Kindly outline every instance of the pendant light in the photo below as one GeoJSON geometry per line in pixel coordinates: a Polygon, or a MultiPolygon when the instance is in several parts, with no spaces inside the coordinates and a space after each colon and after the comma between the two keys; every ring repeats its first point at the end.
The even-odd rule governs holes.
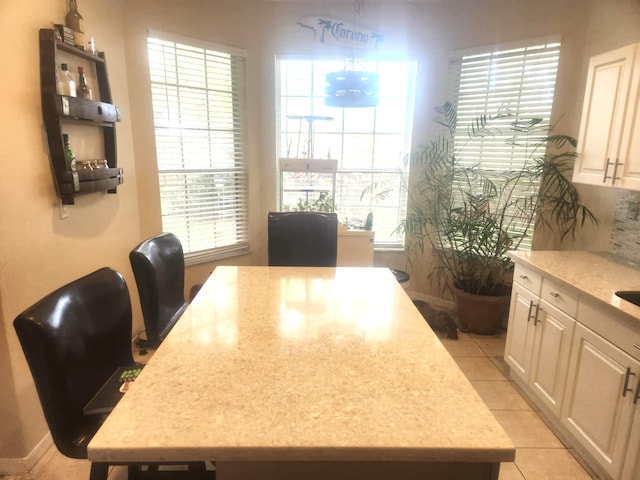
{"type": "Polygon", "coordinates": [[[358,107],[374,107],[378,105],[378,94],[379,90],[378,86],[379,78],[378,74],[362,70],[345,70],[330,72],[326,74],[325,101],[325,105],[335,107],[349,108],[358,107]]]}
{"type": "MultiPolygon", "coordinates": [[[[327,73],[325,77],[325,106],[346,108],[363,107],[374,107],[378,105],[379,81],[379,74],[357,68],[355,57],[352,57],[341,71],[335,71],[327,73]]],[[[354,0],[354,18],[361,13],[364,0],[354,0]]]]}

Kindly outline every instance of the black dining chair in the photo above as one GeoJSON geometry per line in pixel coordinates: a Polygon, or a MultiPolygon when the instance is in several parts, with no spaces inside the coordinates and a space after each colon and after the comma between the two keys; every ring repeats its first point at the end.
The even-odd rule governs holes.
{"type": "Polygon", "coordinates": [[[138,346],[155,348],[160,344],[180,317],[188,305],[184,298],[185,269],[183,249],[180,241],[173,233],[161,233],[145,240],[137,246],[130,252],[129,257],[138,290],[146,333],[146,342],[141,342],[138,346]]]}
{"type": "MultiPolygon", "coordinates": [[[[87,446],[104,419],[105,415],[84,415],[83,408],[119,366],[134,364],[131,349],[132,317],[130,298],[126,282],[120,273],[105,267],[72,282],[50,293],[16,317],[14,326],[32,375],[46,421],[57,449],[65,456],[77,459],[87,459],[87,446]]],[[[167,472],[158,470],[158,465],[128,464],[129,479],[150,478],[167,472]]],[[[174,478],[199,478],[207,473],[204,462],[179,464],[187,467],[187,475],[174,478]]],[[[108,463],[94,462],[91,466],[90,480],[106,480],[108,473],[108,463]]]]}
{"type": "Polygon", "coordinates": [[[337,258],[337,228],[338,222],[336,213],[316,212],[268,212],[268,262],[270,266],[318,266],[335,267],[337,258]]]}

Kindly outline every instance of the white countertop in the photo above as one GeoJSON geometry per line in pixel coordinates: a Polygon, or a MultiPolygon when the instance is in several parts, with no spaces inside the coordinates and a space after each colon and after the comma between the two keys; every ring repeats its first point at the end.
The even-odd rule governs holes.
{"type": "Polygon", "coordinates": [[[87,451],[91,461],[145,461],[214,459],[218,461],[273,460],[468,462],[511,462],[515,455],[514,445],[387,268],[217,267],[188,309],[90,443],[87,451]]]}
{"type": "Polygon", "coordinates": [[[579,251],[532,251],[530,252],[513,252],[508,255],[517,263],[522,263],[575,289],[602,303],[614,308],[619,312],[640,322],[640,308],[616,296],[614,292],[622,290],[640,290],[640,266],[635,263],[607,253],[579,251]]]}

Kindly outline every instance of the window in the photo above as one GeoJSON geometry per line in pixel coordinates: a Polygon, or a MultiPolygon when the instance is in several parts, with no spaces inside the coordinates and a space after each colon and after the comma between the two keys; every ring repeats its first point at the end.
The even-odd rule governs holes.
{"type": "MultiPolygon", "coordinates": [[[[469,142],[466,129],[467,123],[481,114],[493,114],[505,109],[521,118],[540,118],[543,124],[549,125],[551,115],[560,50],[559,38],[527,42],[526,46],[521,45],[498,51],[476,51],[462,52],[450,60],[450,83],[452,87],[451,98],[458,111],[458,130],[455,137],[456,147],[465,143],[465,156],[461,161],[479,165],[482,169],[500,172],[511,169],[520,169],[531,154],[527,149],[506,141],[518,134],[505,128],[503,134],[478,138],[469,142]]],[[[515,221],[510,232],[519,238],[526,230],[515,221]]],[[[531,248],[531,232],[528,233],[518,248],[527,250],[531,248]]],[[[508,119],[504,125],[506,128],[513,119],[508,119]]]]}
{"type": "MultiPolygon", "coordinates": [[[[406,169],[404,157],[410,150],[414,98],[415,62],[401,61],[361,62],[362,69],[380,74],[378,107],[342,108],[325,106],[325,74],[344,69],[344,60],[277,57],[277,90],[279,134],[278,145],[280,158],[309,158],[337,160],[334,204],[341,222],[363,225],[370,211],[373,215],[376,248],[403,248],[404,235],[393,233],[406,211],[406,169]],[[311,123],[302,117],[317,117],[311,123]]],[[[284,205],[279,205],[281,209],[296,208],[297,201],[314,203],[306,198],[295,198],[284,205]]]]}
{"type": "Polygon", "coordinates": [[[227,48],[206,44],[197,40],[178,38],[166,34],[153,32],[148,39],[148,48],[163,230],[174,233],[182,242],[187,265],[248,252],[247,201],[247,173],[244,155],[244,53],[227,48]]]}

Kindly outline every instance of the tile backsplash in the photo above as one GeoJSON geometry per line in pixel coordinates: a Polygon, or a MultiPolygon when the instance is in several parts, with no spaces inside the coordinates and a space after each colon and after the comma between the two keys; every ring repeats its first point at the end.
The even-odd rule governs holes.
{"type": "Polygon", "coordinates": [[[621,190],[619,193],[615,209],[609,249],[611,253],[615,254],[629,260],[640,262],[640,192],[621,190]]]}

